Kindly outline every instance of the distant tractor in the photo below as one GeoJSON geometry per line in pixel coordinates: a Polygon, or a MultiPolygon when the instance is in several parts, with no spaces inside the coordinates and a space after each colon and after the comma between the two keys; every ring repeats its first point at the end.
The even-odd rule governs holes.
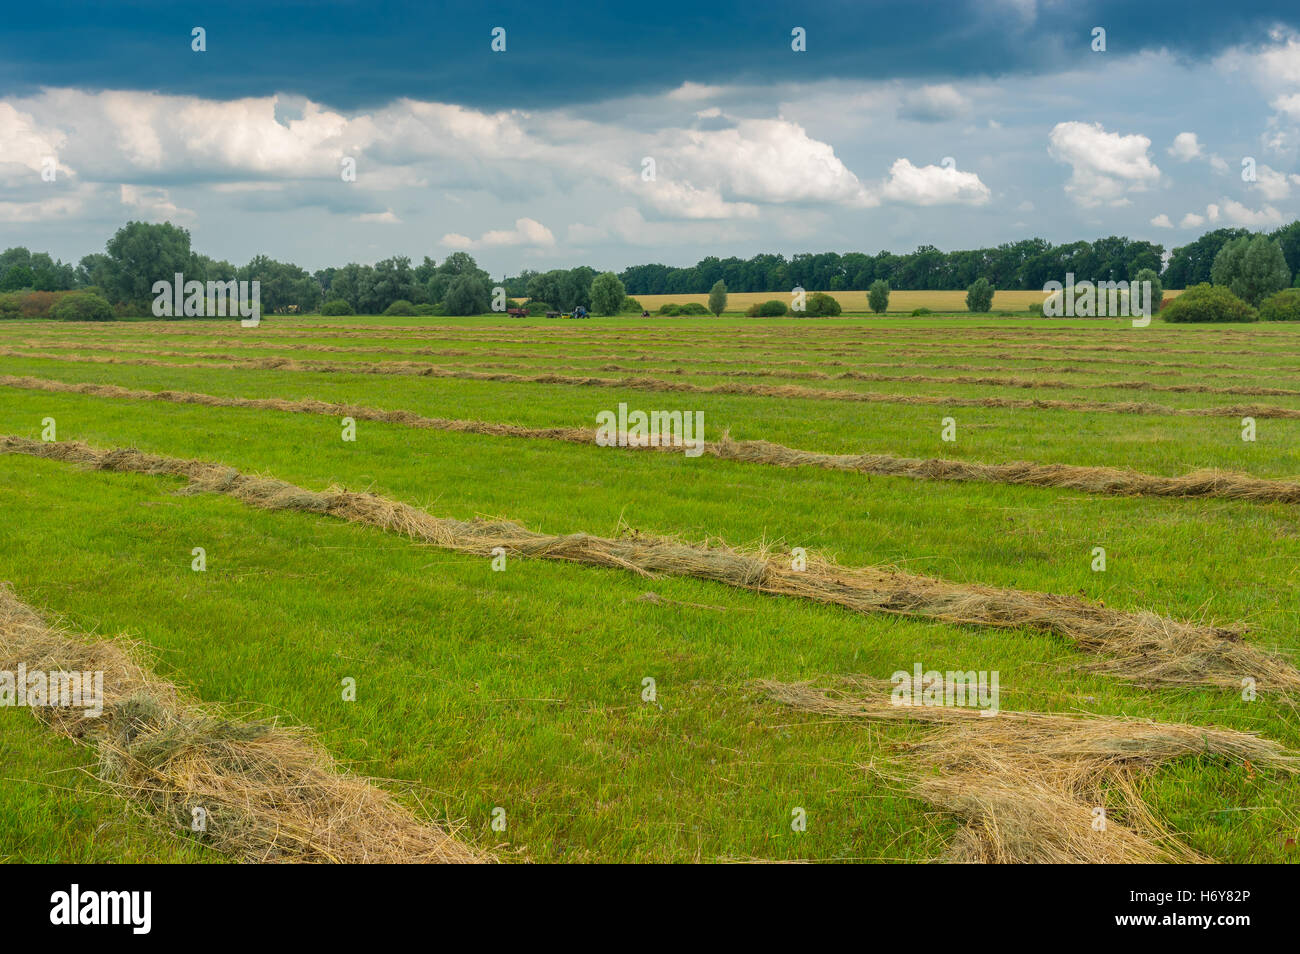
{"type": "Polygon", "coordinates": [[[582,319],[590,317],[585,307],[581,306],[577,306],[574,310],[572,317],[576,319],[582,319]]]}
{"type": "Polygon", "coordinates": [[[528,313],[526,309],[522,308],[508,308],[506,312],[509,317],[513,317],[524,318],[528,317],[528,313]]]}

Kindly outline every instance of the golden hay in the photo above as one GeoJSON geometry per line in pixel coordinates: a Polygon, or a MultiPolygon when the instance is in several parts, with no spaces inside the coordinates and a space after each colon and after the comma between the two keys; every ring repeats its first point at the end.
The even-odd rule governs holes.
{"type": "Polygon", "coordinates": [[[848,568],[811,556],[805,570],[795,570],[790,559],[741,552],[720,544],[692,544],[636,533],[615,539],[584,534],[554,535],[535,532],[512,522],[440,518],[418,508],[385,497],[333,487],[318,493],[273,478],[249,476],[219,464],[152,455],[132,448],[96,450],[81,442],[45,442],[3,435],[0,451],[83,464],[96,469],[188,478],[187,492],[219,492],[261,509],[309,511],[375,527],[443,548],[488,557],[498,546],[509,554],[619,568],[650,577],[662,574],[695,577],[768,594],[794,596],[867,614],[885,613],[999,628],[1028,628],[1057,635],[1084,652],[1103,656],[1089,668],[1149,685],[1209,685],[1236,688],[1249,676],[1262,688],[1293,692],[1300,689],[1300,673],[1286,660],[1242,641],[1239,631],[1173,619],[1145,611],[1123,612],[1074,597],[950,582],[879,567],[848,568]]]}
{"type": "Polygon", "coordinates": [[[35,715],[62,733],[96,749],[103,778],[117,792],[174,830],[190,831],[194,808],[206,811],[206,831],[197,837],[225,854],[248,862],[467,863],[488,861],[486,855],[462,843],[438,825],[419,820],[389,794],[362,778],[347,773],[302,730],[274,724],[234,721],[215,708],[194,703],[172,683],[159,679],[137,661],[137,653],[120,641],[95,641],[49,626],[0,583],[0,670],[13,671],[22,663],[30,671],[103,672],[104,706],[100,717],[83,717],[81,710],[52,706],[33,710],[35,715]]]}
{"type": "Polygon", "coordinates": [[[806,712],[838,719],[919,724],[928,727],[920,740],[902,744],[897,779],[916,796],[965,822],[945,856],[948,861],[992,863],[1149,863],[1206,861],[1171,835],[1146,807],[1139,794],[1139,780],[1164,762],[1206,756],[1294,774],[1300,767],[1300,760],[1271,740],[1235,730],[1126,718],[1001,711],[995,717],[982,717],[976,709],[938,706],[898,706],[872,680],[857,681],[855,696],[805,685],[765,681],[758,685],[779,702],[806,712]],[[1094,830],[1096,808],[1104,810],[1105,830],[1094,830]]]}

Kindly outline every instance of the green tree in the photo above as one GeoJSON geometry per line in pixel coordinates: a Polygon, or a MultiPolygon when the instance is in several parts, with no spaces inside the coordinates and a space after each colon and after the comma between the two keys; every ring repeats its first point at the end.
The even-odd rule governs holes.
{"type": "Polygon", "coordinates": [[[192,262],[189,231],[167,223],[158,224],[130,221],[107,242],[108,263],[103,287],[114,301],[146,304],[154,298],[153,285],[159,281],[173,282],[176,273],[184,274],[192,262]]]}
{"type": "Polygon", "coordinates": [[[3,278],[0,282],[0,291],[12,291],[34,287],[35,275],[31,268],[24,264],[12,266],[5,271],[3,278]]]}
{"type": "Polygon", "coordinates": [[[716,316],[720,316],[726,307],[728,299],[728,291],[727,286],[724,281],[719,280],[713,284],[709,293],[708,306],[709,311],[716,316]]]}
{"type": "Polygon", "coordinates": [[[870,309],[877,314],[883,314],[887,311],[890,292],[890,283],[883,279],[876,279],[870,286],[868,301],[870,309]]]}
{"type": "Polygon", "coordinates": [[[1216,256],[1211,271],[1212,284],[1226,286],[1239,298],[1253,306],[1257,306],[1266,298],[1291,284],[1291,277],[1280,243],[1263,235],[1237,238],[1225,244],[1216,256]]]}
{"type": "Polygon", "coordinates": [[[1163,298],[1163,286],[1158,275],[1155,270],[1147,268],[1138,271],[1134,278],[1130,292],[1134,302],[1141,300],[1140,290],[1143,282],[1150,282],[1151,294],[1151,306],[1152,314],[1160,310],[1163,298]]]}
{"type": "Polygon", "coordinates": [[[978,313],[986,313],[991,311],[994,294],[994,289],[987,279],[981,276],[967,288],[966,305],[969,312],[978,313]]]}
{"type": "Polygon", "coordinates": [[[592,281],[590,288],[590,298],[593,312],[598,315],[608,316],[617,315],[622,308],[626,295],[625,285],[613,272],[606,272],[596,276],[592,281]]]}
{"type": "Polygon", "coordinates": [[[448,315],[466,316],[486,313],[490,307],[490,294],[487,282],[477,274],[469,273],[456,277],[448,288],[442,302],[448,315]]]}

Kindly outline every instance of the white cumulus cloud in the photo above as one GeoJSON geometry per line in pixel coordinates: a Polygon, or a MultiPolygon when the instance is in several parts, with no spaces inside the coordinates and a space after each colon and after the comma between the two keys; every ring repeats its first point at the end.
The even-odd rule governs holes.
{"type": "Polygon", "coordinates": [[[1070,121],[1057,124],[1050,133],[1048,151],[1053,158],[1071,166],[1072,174],[1064,189],[1083,207],[1104,205],[1128,205],[1127,193],[1143,191],[1160,180],[1161,172],[1148,155],[1152,140],[1140,134],[1123,135],[1106,131],[1101,124],[1070,121]]]}
{"type": "Polygon", "coordinates": [[[1174,139],[1167,152],[1178,161],[1185,162],[1198,158],[1203,154],[1203,149],[1195,132],[1180,132],[1174,139]]]}
{"type": "Polygon", "coordinates": [[[892,201],[921,206],[948,204],[984,205],[990,200],[991,192],[976,173],[957,170],[954,166],[929,165],[918,167],[905,158],[898,158],[891,167],[890,174],[881,187],[881,196],[892,201]]]}

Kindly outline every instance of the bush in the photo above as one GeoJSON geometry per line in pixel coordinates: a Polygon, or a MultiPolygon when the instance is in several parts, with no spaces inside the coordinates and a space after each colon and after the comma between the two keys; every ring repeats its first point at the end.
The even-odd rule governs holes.
{"type": "Polygon", "coordinates": [[[1300,288],[1289,288],[1278,292],[1264,301],[1259,308],[1259,318],[1264,321],[1300,321],[1300,288]]]}
{"type": "Polygon", "coordinates": [[[57,293],[40,291],[27,293],[22,300],[20,308],[23,317],[30,318],[50,318],[52,308],[61,296],[57,293]]]}
{"type": "Polygon", "coordinates": [[[705,305],[695,302],[691,302],[680,306],[679,314],[684,315],[701,316],[711,314],[705,305]]]}
{"type": "Polygon", "coordinates": [[[925,307],[917,307],[911,313],[912,317],[926,316],[932,314],[931,310],[925,307]]]}
{"type": "Polygon", "coordinates": [[[321,307],[320,314],[326,316],[349,316],[353,315],[353,307],[345,300],[340,298],[336,298],[324,303],[321,307]]]}
{"type": "Polygon", "coordinates": [[[788,315],[789,309],[785,302],[773,299],[760,303],[754,303],[747,311],[747,315],[754,317],[778,317],[788,315]]]}
{"type": "Polygon", "coordinates": [[[546,302],[530,300],[526,305],[525,308],[529,316],[543,316],[550,311],[558,311],[553,306],[546,302]]]}
{"type": "Polygon", "coordinates": [[[807,316],[837,316],[841,314],[842,308],[837,299],[828,294],[820,292],[814,292],[807,297],[803,314],[807,316]]]}
{"type": "Polygon", "coordinates": [[[1248,322],[1257,320],[1257,313],[1254,309],[1223,286],[1201,283],[1183,292],[1162,312],[1162,317],[1166,322],[1183,323],[1220,322],[1248,322]]]}
{"type": "Polygon", "coordinates": [[[657,310],[657,314],[663,316],[676,316],[681,314],[681,306],[675,303],[665,303],[657,310]]]}
{"type": "Polygon", "coordinates": [[[868,298],[869,307],[875,314],[882,314],[887,311],[890,292],[889,282],[878,278],[870,287],[868,298]]]}
{"type": "Polygon", "coordinates": [[[22,317],[21,307],[25,294],[17,292],[0,294],[0,319],[15,319],[22,317]]]}
{"type": "Polygon", "coordinates": [[[428,303],[415,304],[415,313],[419,316],[437,316],[445,314],[445,311],[441,305],[428,303]]]}
{"type": "Polygon", "coordinates": [[[994,294],[994,288],[985,277],[980,277],[968,287],[966,297],[966,305],[969,312],[976,313],[986,313],[991,311],[994,294]]]}
{"type": "Polygon", "coordinates": [[[622,314],[633,314],[639,316],[645,310],[642,304],[635,298],[629,296],[624,299],[620,312],[622,314]]]}
{"type": "Polygon", "coordinates": [[[111,304],[99,295],[78,292],[63,296],[51,309],[51,316],[57,320],[68,321],[109,321],[116,320],[111,304]]]}
{"type": "Polygon", "coordinates": [[[399,300],[393,302],[381,313],[386,316],[414,316],[417,314],[414,304],[407,300],[399,300]]]}

